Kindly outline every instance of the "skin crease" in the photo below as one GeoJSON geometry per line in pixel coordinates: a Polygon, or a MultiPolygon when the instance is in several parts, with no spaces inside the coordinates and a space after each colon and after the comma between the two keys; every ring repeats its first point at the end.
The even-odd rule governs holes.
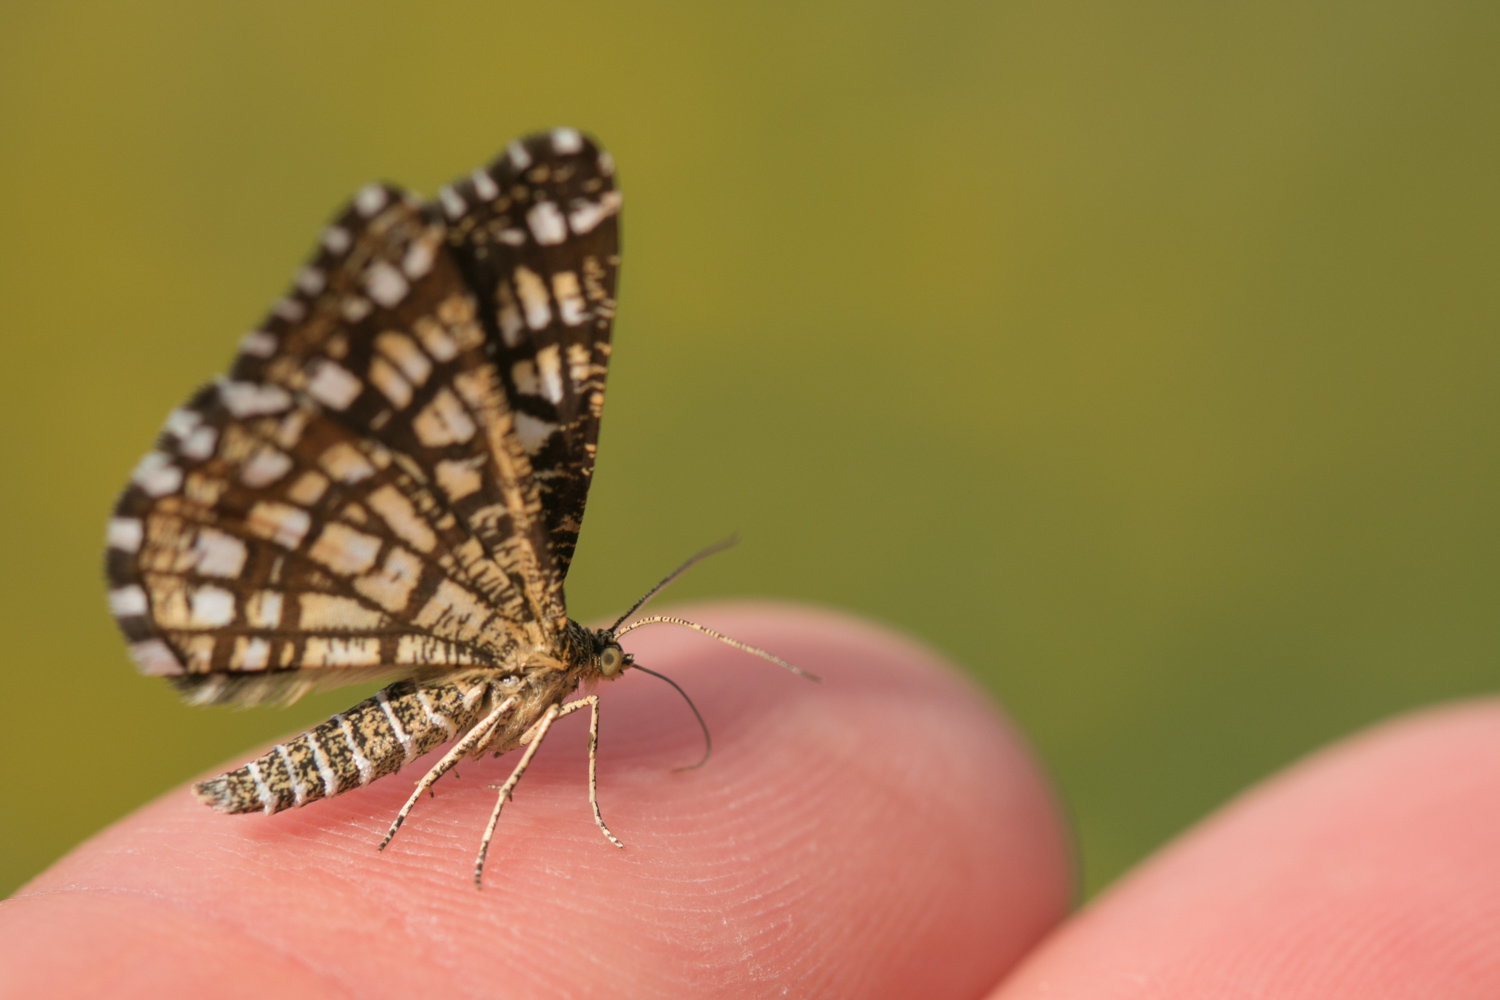
{"type": "Polygon", "coordinates": [[[732,604],[681,609],[678,613],[778,653],[824,678],[817,685],[684,629],[658,624],[631,634],[624,643],[642,664],[669,674],[691,694],[714,734],[714,757],[702,770],[670,773],[701,755],[701,736],[688,709],[667,685],[637,672],[601,685],[600,796],[604,816],[627,850],[606,844],[592,822],[586,799],[586,711],[558,722],[506,808],[490,853],[483,893],[471,885],[472,861],[496,793],[518,755],[460,764],[461,779],[443,778],[382,855],[373,847],[435,753],[370,787],[272,817],[215,815],[178,788],[82,845],[0,906],[0,996],[95,997],[734,997],[767,996],[972,998],[982,995],[1065,915],[1072,892],[1071,851],[1053,795],[1026,744],[972,685],[915,641],[853,618],[795,606],[732,604]]]}
{"type": "Polygon", "coordinates": [[[443,781],[384,856],[371,849],[411,785],[400,777],[277,818],[215,816],[178,789],[85,844],[0,907],[0,996],[281,997],[673,996],[979,997],[995,999],[1184,1000],[1188,998],[1487,998],[1500,997],[1500,699],[1413,713],[1331,746],[1253,789],[1178,839],[1060,927],[1071,885],[1065,836],[1050,792],[1025,746],[972,688],[912,641],[852,619],[792,606],[717,605],[682,613],[779,652],[826,678],[814,686],[695,635],[659,625],[630,636],[626,646],[692,692],[715,733],[715,758],[701,772],[667,773],[699,754],[693,719],[666,686],[640,675],[602,686],[600,790],[605,816],[629,849],[609,848],[590,822],[584,791],[584,712],[558,725],[504,815],[481,894],[467,881],[475,845],[509,758],[462,765],[462,782],[443,781]]]}

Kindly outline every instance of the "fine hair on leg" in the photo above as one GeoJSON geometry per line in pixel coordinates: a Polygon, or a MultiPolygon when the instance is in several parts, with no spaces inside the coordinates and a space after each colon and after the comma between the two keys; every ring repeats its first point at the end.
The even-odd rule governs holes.
{"type": "Polygon", "coordinates": [[[498,789],[498,798],[484,834],[474,867],[474,880],[476,889],[482,889],[482,871],[489,846],[504,804],[508,800],[549,730],[552,723],[559,717],[561,706],[555,703],[548,707],[532,733],[530,741],[509,778],[501,786],[489,786],[498,789]]]}
{"type": "Polygon", "coordinates": [[[584,698],[563,705],[558,714],[558,719],[580,709],[587,705],[591,711],[588,752],[588,762],[589,766],[588,783],[589,800],[596,824],[606,839],[616,847],[623,849],[625,845],[614,836],[603,821],[597,797],[597,744],[599,713],[598,695],[590,695],[584,698]]]}
{"type": "Polygon", "coordinates": [[[428,790],[446,771],[455,766],[463,756],[489,739],[505,713],[514,707],[518,699],[512,696],[503,700],[483,719],[477,724],[434,765],[417,784],[416,789],[399,812],[376,850],[382,850],[389,844],[424,791],[428,790]]]}

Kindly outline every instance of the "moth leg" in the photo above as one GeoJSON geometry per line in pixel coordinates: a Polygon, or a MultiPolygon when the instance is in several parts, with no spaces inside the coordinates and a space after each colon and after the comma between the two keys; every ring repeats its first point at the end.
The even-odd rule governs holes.
{"type": "Polygon", "coordinates": [[[551,725],[561,714],[561,706],[555,703],[548,707],[540,720],[530,733],[530,740],[510,777],[501,786],[489,786],[499,790],[498,799],[488,823],[475,863],[474,878],[476,889],[482,888],[482,871],[489,846],[504,804],[508,800],[549,730],[551,725]]]}
{"type": "Polygon", "coordinates": [[[416,789],[399,812],[377,849],[382,850],[389,844],[424,791],[428,791],[439,778],[458,763],[463,756],[489,739],[497,728],[503,715],[515,705],[517,698],[513,696],[502,701],[483,719],[470,730],[418,783],[416,789]]]}
{"type": "Polygon", "coordinates": [[[598,695],[591,695],[576,701],[562,705],[557,717],[563,717],[586,706],[591,709],[591,717],[589,735],[589,799],[596,824],[606,839],[617,847],[623,849],[625,845],[612,834],[603,821],[597,799],[596,767],[599,712],[598,695]]]}

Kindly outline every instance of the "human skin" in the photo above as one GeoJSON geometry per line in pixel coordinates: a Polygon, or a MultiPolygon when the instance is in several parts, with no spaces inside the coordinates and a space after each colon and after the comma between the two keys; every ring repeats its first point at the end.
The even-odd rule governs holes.
{"type": "Polygon", "coordinates": [[[1493,1000],[1500,995],[1500,701],[1488,699],[1423,711],[1388,722],[1321,751],[1254,789],[1144,864],[1049,938],[990,1000],[1201,1000],[1205,998],[1265,998],[1269,1000],[1493,1000]]]}
{"type": "Polygon", "coordinates": [[[690,692],[714,734],[714,755],[703,769],[672,773],[700,756],[702,737],[686,706],[668,686],[637,672],[601,685],[599,791],[603,815],[626,849],[609,846],[593,824],[586,800],[586,712],[556,724],[502,817],[480,892],[470,881],[474,857],[495,793],[518,755],[463,764],[422,801],[385,853],[373,848],[433,755],[367,788],[271,817],[216,815],[179,788],[92,838],[0,906],[0,995],[56,997],[622,997],[767,996],[972,998],[983,994],[1064,916],[1071,896],[1070,850],[1052,793],[1024,741],[969,682],[916,642],[855,619],[805,608],[741,604],[680,609],[688,616],[775,652],[824,678],[818,685],[684,629],[661,625],[634,631],[625,643],[643,664],[670,675],[690,692]]]}
{"type": "Polygon", "coordinates": [[[401,777],[278,817],[218,817],[177,790],[90,841],[0,906],[0,996],[442,997],[888,997],[1088,1000],[1485,998],[1500,997],[1500,700],[1480,701],[1413,714],[1331,746],[1238,798],[1067,920],[1070,850],[1050,791],[1023,742],[970,685],[912,641],[843,616],[784,606],[719,605],[684,612],[825,675],[815,686],[691,633],[662,626],[631,634],[631,649],[687,686],[715,732],[715,756],[702,771],[668,773],[698,754],[693,719],[667,687],[640,675],[602,686],[600,793],[605,816],[628,850],[610,848],[591,824],[584,795],[586,719],[560,722],[504,815],[481,894],[468,881],[479,833],[512,757],[463,765],[461,782],[442,781],[384,856],[371,849],[411,786],[401,777]]]}

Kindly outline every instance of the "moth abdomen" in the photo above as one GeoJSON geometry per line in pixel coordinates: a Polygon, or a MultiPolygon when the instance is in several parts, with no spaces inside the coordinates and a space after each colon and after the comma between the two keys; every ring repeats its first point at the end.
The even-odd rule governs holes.
{"type": "Polygon", "coordinates": [[[272,747],[267,753],[242,767],[194,785],[194,794],[209,807],[223,813],[277,812],[363,786],[471,728],[483,710],[485,680],[466,678],[438,683],[399,682],[291,740],[272,747]]]}

